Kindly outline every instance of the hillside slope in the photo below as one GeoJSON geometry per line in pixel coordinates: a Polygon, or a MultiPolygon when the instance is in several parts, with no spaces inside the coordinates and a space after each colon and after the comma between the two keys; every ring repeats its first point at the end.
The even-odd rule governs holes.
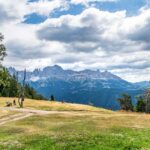
{"type": "MultiPolygon", "coordinates": [[[[26,99],[25,104],[25,109],[29,109],[31,114],[32,110],[36,111],[42,109],[43,111],[48,110],[54,113],[44,114],[38,114],[36,113],[29,116],[20,120],[13,121],[13,120],[0,126],[1,127],[0,134],[0,149],[5,150],[24,150],[22,149],[31,150],[60,150],[64,149],[69,150],[127,150],[146,150],[150,149],[150,115],[137,113],[123,112],[115,112],[107,110],[84,105],[74,104],[70,104],[55,102],[50,102],[31,100],[26,99]]],[[[0,98],[0,121],[5,118],[9,116],[20,115],[17,113],[21,113],[22,109],[18,112],[16,112],[11,109],[3,110],[6,108],[2,107],[7,100],[11,100],[14,98],[0,98]]]]}
{"type": "MultiPolygon", "coordinates": [[[[24,107],[27,108],[31,109],[46,110],[50,111],[50,110],[67,111],[105,111],[107,112],[110,111],[102,108],[93,107],[88,105],[75,104],[71,103],[69,103],[55,102],[43,100],[38,100],[28,99],[26,98],[24,103],[24,107]]],[[[0,97],[0,107],[4,107],[5,106],[7,101],[12,102],[14,101],[12,100],[16,100],[17,103],[18,98],[12,98],[4,97],[0,97]]],[[[17,105],[16,107],[18,107],[17,105]]],[[[110,112],[112,112],[111,110],[110,112]]]]}

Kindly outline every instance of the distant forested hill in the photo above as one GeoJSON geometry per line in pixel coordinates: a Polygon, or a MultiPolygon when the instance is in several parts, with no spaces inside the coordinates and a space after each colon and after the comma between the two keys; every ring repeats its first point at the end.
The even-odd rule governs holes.
{"type": "MultiPolygon", "coordinates": [[[[18,79],[17,74],[10,75],[7,69],[1,66],[0,69],[0,96],[7,97],[18,97],[19,93],[19,91],[20,91],[22,87],[21,83],[18,83],[17,79],[17,77],[18,79]]],[[[34,88],[29,85],[30,84],[25,84],[24,90],[25,96],[25,97],[35,99],[45,99],[42,95],[35,91],[34,88]]]]}

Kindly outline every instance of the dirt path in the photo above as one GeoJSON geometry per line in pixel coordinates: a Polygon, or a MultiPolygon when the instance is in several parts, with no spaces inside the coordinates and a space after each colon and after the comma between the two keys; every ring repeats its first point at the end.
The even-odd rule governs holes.
{"type": "MultiPolygon", "coordinates": [[[[19,113],[11,115],[10,116],[4,117],[0,119],[0,125],[2,125],[12,121],[20,120],[34,115],[40,115],[57,114],[70,115],[83,116],[81,115],[86,116],[91,115],[91,111],[89,114],[88,112],[82,113],[79,111],[50,111],[42,110],[38,110],[23,108],[6,107],[0,107],[0,111],[2,110],[11,111],[13,112],[14,111],[19,113]]],[[[122,113],[105,114],[104,114],[101,112],[96,112],[93,117],[93,118],[96,117],[102,117],[106,118],[115,117],[133,117],[137,115],[138,114],[122,113]]],[[[141,114],[141,116],[145,117],[145,114],[141,114]]],[[[150,114],[149,117],[150,119],[150,114]]]]}
{"type": "Polygon", "coordinates": [[[13,115],[7,116],[9,117],[5,117],[1,119],[0,120],[0,125],[2,125],[12,121],[15,121],[29,117],[33,115],[32,113],[18,113],[20,114],[13,115]]]}
{"type": "Polygon", "coordinates": [[[2,125],[12,121],[20,120],[34,115],[45,115],[55,113],[57,113],[57,111],[52,111],[52,112],[50,111],[36,110],[21,108],[23,109],[11,107],[1,107],[0,110],[15,111],[20,113],[14,114],[16,115],[11,115],[0,119],[0,125],[2,125]]]}
{"type": "Polygon", "coordinates": [[[2,125],[12,121],[20,120],[34,115],[41,115],[56,114],[72,114],[71,112],[65,111],[52,111],[38,110],[30,109],[22,108],[6,107],[0,107],[0,110],[15,111],[20,113],[16,113],[18,114],[8,116],[1,119],[0,120],[0,125],[2,125]]]}
{"type": "Polygon", "coordinates": [[[21,108],[9,107],[0,107],[0,110],[6,110],[20,112],[25,113],[29,113],[41,115],[45,115],[50,113],[53,112],[58,112],[56,111],[51,111],[39,110],[29,109],[25,108],[21,108]]]}

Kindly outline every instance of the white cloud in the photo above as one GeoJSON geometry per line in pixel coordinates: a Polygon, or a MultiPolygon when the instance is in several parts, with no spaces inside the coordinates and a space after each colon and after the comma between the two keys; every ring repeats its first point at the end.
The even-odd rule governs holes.
{"type": "Polygon", "coordinates": [[[41,1],[34,2],[29,4],[30,8],[33,13],[36,13],[40,15],[49,16],[54,10],[60,8],[58,9],[63,10],[68,9],[69,5],[67,1],[65,0],[50,0],[52,1],[46,0],[39,0],[41,1]]]}
{"type": "Polygon", "coordinates": [[[94,8],[90,8],[86,10],[81,14],[76,16],[67,15],[56,19],[49,19],[44,23],[39,26],[41,26],[39,30],[38,35],[41,39],[44,39],[48,41],[57,41],[71,45],[71,46],[74,45],[73,49],[79,51],[81,50],[89,52],[93,49],[94,50],[96,50],[96,48],[101,47],[110,51],[119,46],[125,43],[124,39],[120,39],[120,33],[118,33],[119,23],[120,23],[124,20],[125,16],[125,11],[113,13],[105,12],[94,8]],[[86,42],[85,46],[82,42],[86,42]],[[110,45],[106,44],[110,42],[110,45]]]}
{"type": "Polygon", "coordinates": [[[87,6],[88,8],[89,4],[90,3],[94,2],[92,3],[97,2],[117,2],[119,0],[71,0],[71,3],[75,5],[81,4],[87,6]]]}
{"type": "Polygon", "coordinates": [[[27,0],[0,0],[0,20],[1,20],[0,24],[5,23],[7,23],[12,22],[12,21],[17,23],[22,22],[25,20],[25,16],[30,14],[35,13],[41,15],[48,16],[56,10],[59,9],[59,11],[65,10],[68,9],[69,5],[68,1],[64,0],[41,0],[34,2],[30,2],[27,0]]]}
{"type": "MultiPolygon", "coordinates": [[[[108,69],[113,71],[117,69],[128,69],[132,68],[134,72],[134,69],[138,70],[141,72],[145,69],[150,67],[149,60],[144,58],[149,58],[150,52],[144,48],[149,46],[149,35],[147,31],[147,38],[140,35],[144,28],[145,29],[150,22],[149,21],[150,16],[149,9],[142,11],[139,15],[130,17],[126,15],[126,12],[124,11],[112,13],[103,11],[93,8],[88,8],[82,13],[78,15],[74,16],[69,15],[65,16],[55,19],[48,19],[47,21],[40,25],[38,33],[39,37],[47,41],[57,41],[61,43],[66,44],[66,53],[78,53],[78,56],[81,56],[80,60],[73,59],[75,68],[91,68],[95,69],[97,68],[108,69]],[[136,35],[139,39],[133,38],[136,35]],[[97,55],[99,54],[105,54],[103,55],[97,55]]],[[[66,63],[71,60],[67,58],[63,59],[62,57],[61,63],[66,63]]],[[[120,75],[123,77],[126,75],[122,74],[120,75]]],[[[135,75],[133,72],[133,77],[135,75]]],[[[131,80],[131,74],[130,77],[131,80]]]]}
{"type": "Polygon", "coordinates": [[[26,15],[29,11],[29,9],[27,4],[27,0],[6,0],[8,1],[4,0],[0,0],[0,21],[1,19],[0,23],[1,25],[4,21],[7,25],[10,21],[16,22],[20,22],[20,20],[23,20],[25,14],[26,15]]]}
{"type": "Polygon", "coordinates": [[[149,35],[150,17],[150,9],[141,9],[141,12],[136,16],[128,17],[125,11],[113,12],[102,11],[95,8],[88,8],[78,15],[67,15],[56,18],[50,18],[38,25],[34,25],[22,23],[25,15],[35,12],[41,15],[50,15],[56,8],[63,9],[67,9],[68,4],[59,3],[63,1],[59,1],[55,0],[51,1],[44,0],[30,4],[25,0],[15,0],[15,3],[18,3],[19,7],[11,0],[5,1],[0,0],[0,7],[4,9],[0,10],[1,27],[0,32],[4,33],[8,56],[4,63],[7,66],[14,66],[20,69],[25,67],[31,69],[57,64],[61,65],[66,68],[72,68],[77,70],[86,69],[100,69],[104,70],[107,69],[130,81],[149,80],[150,68],[149,58],[150,56],[150,39],[149,35]]]}

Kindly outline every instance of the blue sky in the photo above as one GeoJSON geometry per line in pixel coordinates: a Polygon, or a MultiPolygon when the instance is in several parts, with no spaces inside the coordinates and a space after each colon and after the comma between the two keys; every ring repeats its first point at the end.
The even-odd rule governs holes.
{"type": "Polygon", "coordinates": [[[133,82],[137,81],[150,80],[149,74],[150,72],[150,37],[149,33],[150,29],[150,2],[147,0],[29,0],[8,0],[6,1],[0,0],[0,31],[5,37],[4,43],[6,46],[8,55],[3,64],[8,67],[11,66],[17,69],[22,69],[26,68],[29,70],[57,64],[66,69],[83,70],[83,69],[104,70],[108,70],[118,75],[123,78],[133,82]]]}
{"type": "MultiPolygon", "coordinates": [[[[112,1],[101,1],[103,2],[98,1],[94,1],[89,3],[90,6],[94,6],[93,5],[97,8],[104,11],[116,12],[117,11],[126,10],[127,14],[127,15],[131,16],[136,15],[140,12],[139,11],[140,8],[145,6],[146,4],[146,0],[117,0],[116,2],[112,1]]],[[[53,18],[59,17],[63,15],[69,14],[74,15],[75,15],[79,14],[86,9],[86,8],[87,7],[82,4],[75,5],[71,4],[67,10],[61,11],[57,10],[57,9],[52,13],[50,17],[55,17],[53,18]]],[[[26,18],[25,23],[30,23],[35,24],[40,23],[44,21],[48,18],[48,16],[44,16],[36,14],[37,13],[33,13],[26,16],[26,18]]],[[[31,0],[28,2],[36,2],[39,0],[31,0]]]]}

